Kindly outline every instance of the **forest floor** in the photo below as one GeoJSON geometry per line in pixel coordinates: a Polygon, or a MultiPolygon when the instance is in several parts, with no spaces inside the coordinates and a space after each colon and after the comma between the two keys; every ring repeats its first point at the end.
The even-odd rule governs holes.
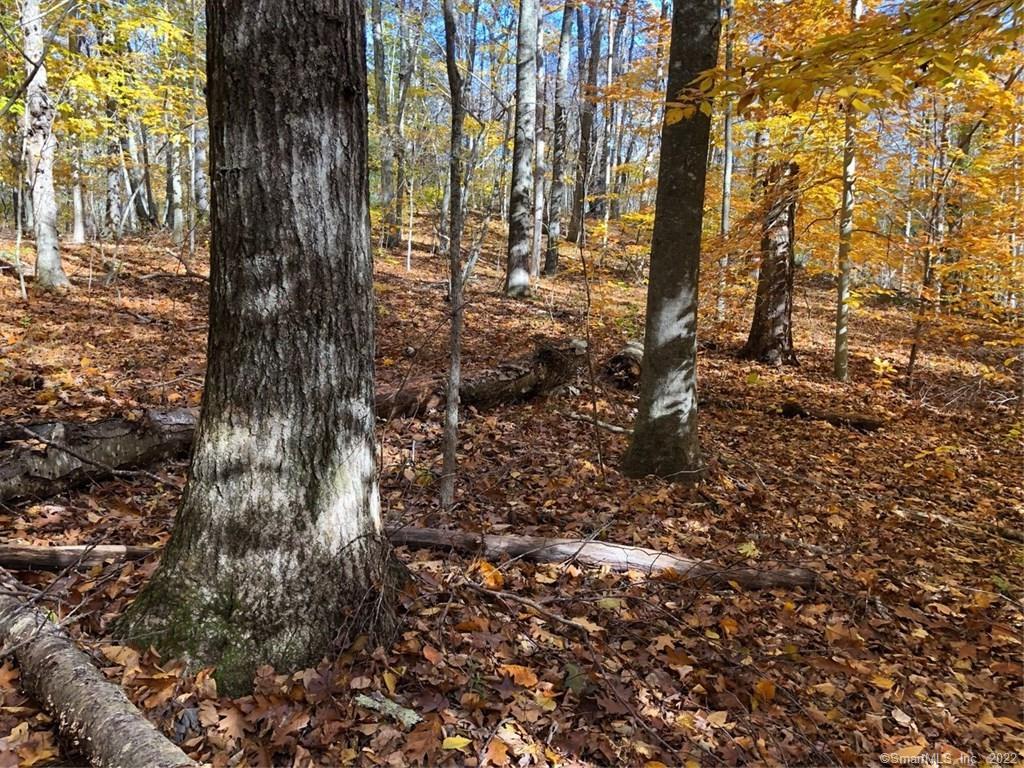
{"type": "MultiPolygon", "coordinates": [[[[603,421],[629,426],[637,395],[586,375],[553,397],[463,416],[458,507],[443,515],[435,502],[441,426],[437,417],[392,420],[380,426],[382,503],[388,521],[472,531],[598,538],[727,563],[803,565],[821,576],[813,589],[746,592],[579,567],[483,561],[444,551],[399,551],[415,578],[401,605],[404,631],[392,647],[378,650],[358,642],[339,657],[290,676],[262,669],[253,696],[232,700],[218,695],[208,669],[185,675],[178,663],[114,644],[107,629],[155,567],[157,560],[20,576],[47,591],[55,616],[76,615],[68,628],[151,719],[195,757],[220,765],[517,765],[521,766],[872,765],[937,759],[960,765],[1024,761],[1024,546],[995,533],[994,524],[1024,531],[1024,442],[1012,418],[1014,385],[1004,329],[984,322],[931,323],[913,392],[898,385],[914,320],[910,310],[865,302],[852,316],[851,384],[831,381],[832,292],[804,278],[798,288],[795,335],[801,366],[779,370],[738,361],[733,354],[744,339],[751,295],[738,295],[727,323],[703,321],[700,358],[701,434],[709,474],[698,487],[625,480],[616,468],[627,439],[564,416],[596,409],[603,421]],[[778,413],[784,401],[880,417],[886,426],[868,433],[778,413]],[[421,722],[409,728],[355,702],[355,694],[376,692],[417,713],[421,722]],[[469,588],[466,580],[538,601],[546,613],[469,588]]],[[[204,374],[207,282],[187,272],[168,243],[66,248],[74,293],[20,303],[10,271],[0,272],[0,421],[90,419],[199,402],[204,374]],[[122,263],[112,280],[103,261],[113,255],[122,263]]],[[[565,248],[565,271],[522,303],[500,295],[500,241],[494,237],[468,290],[464,368],[471,374],[529,354],[537,339],[587,338],[595,367],[642,331],[644,292],[613,258],[591,276],[589,316],[578,252],[565,248]]],[[[49,499],[0,507],[0,523],[7,541],[40,544],[163,544],[168,538],[186,466],[179,460],[150,468],[162,478],[124,477],[49,499]]],[[[423,234],[406,272],[404,249],[377,256],[378,378],[382,386],[446,370],[447,341],[444,263],[423,234]]],[[[17,667],[0,661],[0,768],[81,762],[59,744],[47,716],[19,691],[17,667]]]]}

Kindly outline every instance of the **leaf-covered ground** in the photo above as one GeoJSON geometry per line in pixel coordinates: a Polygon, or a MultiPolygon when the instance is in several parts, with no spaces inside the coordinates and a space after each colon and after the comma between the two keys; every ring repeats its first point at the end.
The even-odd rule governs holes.
{"type": "MultiPolygon", "coordinates": [[[[697,488],[625,480],[616,469],[626,439],[564,415],[596,410],[603,421],[629,426],[637,395],[587,375],[550,399],[465,415],[461,443],[459,505],[443,516],[435,503],[440,434],[436,417],[380,424],[382,501],[389,521],[487,532],[603,538],[727,563],[803,565],[821,574],[816,589],[745,593],[578,567],[485,561],[442,551],[400,552],[414,578],[402,601],[404,630],[392,648],[355,647],[293,676],[262,669],[251,697],[220,698],[208,669],[186,675],[178,662],[116,645],[106,631],[155,566],[155,562],[23,575],[25,582],[46,590],[51,608],[151,719],[197,758],[219,765],[647,765],[852,765],[970,756],[979,764],[1024,751],[1022,663],[1024,547],[996,533],[998,525],[1024,531],[1021,431],[1012,419],[1013,364],[1001,329],[978,322],[932,319],[914,392],[899,387],[913,321],[909,310],[866,300],[853,317],[851,385],[830,381],[832,293],[804,279],[796,302],[799,368],[779,370],[738,362],[731,353],[742,344],[750,296],[737,291],[727,323],[703,322],[700,364],[701,428],[709,478],[697,488]],[[811,419],[783,419],[778,408],[791,399],[815,409],[856,412],[886,420],[881,431],[864,433],[811,419]],[[416,714],[406,725],[373,707],[383,697],[416,714]],[[534,601],[539,607],[471,587],[467,582],[534,601]]],[[[0,276],[0,422],[99,417],[199,402],[203,377],[207,286],[164,246],[122,245],[121,268],[110,281],[102,252],[90,246],[67,250],[75,293],[20,303],[9,271],[0,276]]],[[[590,313],[578,254],[565,250],[566,271],[524,304],[501,297],[496,240],[469,290],[465,366],[472,373],[528,354],[537,338],[590,338],[594,367],[642,330],[643,292],[610,256],[590,279],[590,313]]],[[[129,476],[55,498],[0,508],[5,539],[11,542],[161,544],[168,539],[185,464],[172,462],[154,469],[167,483],[129,476]]],[[[406,272],[403,251],[377,258],[379,384],[444,371],[447,340],[442,260],[423,237],[406,272]]],[[[18,668],[8,659],[0,667],[0,766],[66,764],[81,758],[61,748],[45,714],[18,690],[18,668]]]]}

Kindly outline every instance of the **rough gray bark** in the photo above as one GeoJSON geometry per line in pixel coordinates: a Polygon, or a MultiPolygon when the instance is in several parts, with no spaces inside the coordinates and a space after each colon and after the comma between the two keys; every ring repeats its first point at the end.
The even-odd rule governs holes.
{"type": "Polygon", "coordinates": [[[555,83],[553,125],[552,178],[547,211],[547,240],[543,272],[549,276],[554,275],[558,269],[562,211],[566,195],[566,154],[568,135],[568,121],[570,104],[568,80],[572,40],[572,27],[575,10],[575,0],[565,0],[561,22],[555,83]]]}
{"type": "Polygon", "coordinates": [[[574,562],[621,571],[633,570],[688,581],[706,582],[718,587],[728,587],[735,583],[744,589],[763,589],[812,586],[816,581],[816,573],[800,568],[760,569],[727,567],[703,560],[695,560],[656,550],[596,540],[504,535],[489,535],[423,528],[398,528],[387,531],[392,544],[437,548],[446,547],[463,552],[479,552],[489,559],[506,556],[544,563],[574,562]]]}
{"type": "Polygon", "coordinates": [[[183,768],[197,765],[184,752],[156,730],[127,698],[121,689],[110,683],[64,631],[52,623],[43,611],[16,598],[19,583],[8,574],[0,572],[0,644],[12,648],[26,689],[52,716],[61,734],[88,757],[92,765],[102,768],[183,768]]]}
{"type": "Polygon", "coordinates": [[[56,110],[49,97],[46,66],[42,61],[45,51],[43,25],[45,18],[41,12],[39,0],[22,0],[20,8],[21,25],[24,33],[24,50],[26,71],[31,77],[25,91],[24,133],[28,170],[27,181],[31,193],[36,252],[35,280],[38,286],[45,289],[62,291],[70,288],[70,283],[63,270],[59,250],[57,223],[57,205],[54,187],[53,172],[56,141],[52,131],[56,110]]]}
{"type": "MultiPolygon", "coordinates": [[[[845,101],[845,116],[842,175],[842,190],[839,227],[837,294],[833,372],[836,379],[843,381],[848,380],[848,361],[849,357],[848,340],[849,302],[851,271],[851,248],[855,199],[856,155],[856,118],[852,98],[845,101]]],[[[859,21],[863,8],[863,0],[851,0],[851,21],[855,24],[859,21]]]]}
{"type": "Polygon", "coordinates": [[[532,209],[534,144],[536,136],[536,114],[537,80],[536,54],[538,27],[538,0],[520,0],[517,43],[516,70],[516,102],[511,185],[509,201],[509,218],[505,291],[509,297],[520,298],[530,294],[530,262],[533,215],[532,209]]]}
{"type": "Polygon", "coordinates": [[[186,488],[171,537],[158,570],[120,621],[119,632],[163,651],[214,666],[221,690],[230,695],[249,690],[256,668],[266,663],[284,672],[311,665],[354,633],[386,643],[394,625],[390,561],[383,538],[376,474],[373,391],[373,292],[369,232],[364,4],[361,0],[311,0],[303,3],[253,4],[237,0],[208,0],[208,110],[211,128],[212,216],[210,335],[204,399],[186,488]]]}
{"type": "Polygon", "coordinates": [[[463,222],[463,139],[464,127],[463,80],[459,71],[457,55],[457,20],[453,0],[443,0],[446,66],[450,96],[451,121],[449,167],[450,206],[449,211],[449,234],[448,238],[450,283],[449,297],[451,318],[450,323],[449,371],[446,386],[446,402],[443,441],[443,464],[439,495],[442,509],[448,509],[454,505],[457,464],[458,431],[461,378],[461,340],[463,320],[463,287],[461,249],[463,222]]]}
{"type": "Polygon", "coordinates": [[[596,108],[595,97],[598,79],[601,49],[604,32],[604,12],[600,7],[591,8],[592,26],[590,37],[590,58],[583,56],[584,28],[582,7],[577,7],[578,42],[580,66],[579,147],[577,156],[575,186],[570,221],[566,238],[569,242],[580,243],[584,233],[583,223],[589,179],[593,139],[593,127],[596,108]],[[587,64],[584,77],[584,60],[587,64]]]}
{"type": "Polygon", "coordinates": [[[645,338],[638,413],[630,446],[623,460],[623,471],[630,476],[656,475],[675,480],[694,481],[702,471],[697,425],[696,331],[703,208],[711,118],[692,103],[689,116],[673,114],[681,99],[692,97],[691,86],[698,74],[716,65],[720,30],[720,14],[717,0],[696,0],[674,4],[666,97],[667,107],[662,129],[661,152],[647,300],[645,338]]]}
{"type": "Polygon", "coordinates": [[[739,353],[739,357],[774,365],[797,363],[792,334],[793,285],[795,268],[794,257],[795,214],[797,196],[797,164],[779,161],[768,168],[764,184],[764,209],[761,245],[761,258],[753,319],[747,342],[739,353]]]}

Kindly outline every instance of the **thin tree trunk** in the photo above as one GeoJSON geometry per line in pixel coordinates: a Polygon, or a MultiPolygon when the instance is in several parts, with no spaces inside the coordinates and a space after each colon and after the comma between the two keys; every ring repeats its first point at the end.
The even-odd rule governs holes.
{"type": "Polygon", "coordinates": [[[592,7],[591,13],[595,15],[591,32],[589,59],[582,55],[583,37],[582,31],[584,27],[582,7],[577,7],[577,23],[580,31],[578,40],[581,75],[583,74],[583,61],[587,61],[585,85],[582,76],[580,88],[579,147],[577,158],[575,186],[572,211],[567,236],[568,241],[581,244],[584,236],[584,219],[588,190],[593,138],[593,126],[596,107],[595,98],[598,78],[602,40],[604,33],[604,11],[598,7],[592,7]]]}
{"type": "Polygon", "coordinates": [[[383,213],[383,244],[386,249],[398,246],[400,239],[400,214],[395,205],[396,191],[394,175],[394,166],[395,154],[390,113],[390,100],[383,26],[382,0],[371,0],[371,22],[373,49],[373,68],[375,115],[380,134],[380,196],[383,213]]]}
{"type": "Polygon", "coordinates": [[[459,410],[459,392],[461,384],[461,339],[463,320],[463,288],[461,254],[461,241],[463,225],[462,180],[464,113],[462,76],[459,72],[457,54],[457,18],[452,0],[443,0],[446,65],[450,92],[451,122],[449,169],[450,203],[449,219],[450,329],[449,369],[446,387],[446,401],[443,440],[443,465],[440,483],[440,504],[443,509],[450,509],[454,503],[457,460],[459,410]]]}
{"type": "Polygon", "coordinates": [[[232,0],[208,0],[208,90],[213,178],[209,357],[203,404],[185,493],[160,567],[119,623],[120,632],[165,653],[216,666],[220,691],[233,696],[250,689],[255,670],[266,663],[285,673],[312,664],[347,638],[361,633],[386,644],[393,624],[390,559],[384,547],[376,475],[374,427],[372,269],[369,232],[364,4],[359,0],[312,0],[303,4],[249,5],[232,0]]]}
{"type": "MultiPolygon", "coordinates": [[[[716,319],[720,322],[725,319],[726,309],[725,295],[727,284],[730,257],[727,248],[727,242],[731,226],[732,181],[734,156],[733,139],[733,107],[731,98],[726,96],[723,108],[723,154],[722,195],[720,217],[720,230],[723,252],[719,261],[719,271],[716,302],[716,319]]],[[[724,0],[724,19],[726,27],[724,64],[727,70],[733,66],[734,31],[733,26],[734,0],[724,0]]]]}
{"type": "Polygon", "coordinates": [[[125,135],[122,145],[122,158],[127,153],[128,172],[130,183],[130,189],[129,194],[134,194],[134,206],[136,218],[151,227],[155,227],[157,223],[155,211],[151,208],[148,195],[144,194],[146,169],[139,151],[133,126],[129,123],[126,127],[125,135]]]}
{"type": "Polygon", "coordinates": [[[168,226],[172,233],[172,241],[177,246],[181,246],[184,242],[184,222],[183,193],[180,166],[180,141],[178,136],[169,138],[166,150],[167,155],[166,166],[167,179],[166,183],[168,205],[167,210],[168,226]]]}
{"type": "Polygon", "coordinates": [[[568,79],[572,40],[571,36],[575,5],[575,0],[565,0],[561,23],[555,84],[553,127],[552,180],[548,203],[547,222],[547,240],[543,274],[550,276],[555,274],[558,269],[562,211],[567,189],[565,172],[569,109],[570,109],[568,79]]]}
{"type": "Polygon", "coordinates": [[[207,220],[209,216],[209,180],[206,172],[207,160],[207,154],[208,132],[204,126],[196,125],[194,135],[194,158],[193,193],[197,222],[202,222],[207,220]]]}
{"type": "Polygon", "coordinates": [[[505,287],[506,294],[511,297],[522,298],[530,294],[530,261],[533,214],[532,206],[534,146],[536,130],[537,74],[536,55],[538,28],[538,0],[520,0],[517,43],[515,128],[513,148],[512,176],[509,200],[509,227],[505,287]]]}
{"type": "Polygon", "coordinates": [[[85,244],[86,238],[84,190],[85,181],[82,172],[82,165],[81,152],[77,151],[72,170],[72,195],[73,221],[71,243],[76,244],[85,244]]]}
{"type": "MultiPolygon", "coordinates": [[[[696,359],[698,286],[710,116],[695,108],[692,115],[680,119],[667,110],[662,129],[661,154],[647,299],[646,326],[638,412],[630,445],[623,459],[623,471],[632,477],[653,474],[674,480],[693,481],[701,476],[702,466],[697,427],[697,392],[696,359]]],[[[718,54],[720,19],[718,0],[696,0],[674,4],[665,103],[673,103],[700,73],[715,66],[718,54]]]]}
{"type": "Polygon", "coordinates": [[[119,240],[121,235],[120,231],[123,215],[120,178],[121,168],[121,144],[116,138],[110,137],[108,141],[106,163],[106,199],[104,223],[104,238],[114,240],[119,240]]]}
{"type": "MultiPolygon", "coordinates": [[[[834,359],[833,374],[838,381],[847,381],[849,353],[848,341],[849,321],[849,303],[851,272],[851,248],[855,199],[856,159],[856,126],[855,109],[852,98],[845,101],[845,117],[842,180],[842,193],[839,228],[837,291],[837,303],[835,327],[834,359]]],[[[851,0],[851,21],[855,26],[859,20],[863,9],[862,0],[851,0]]]]}
{"type": "Polygon", "coordinates": [[[541,252],[543,240],[545,203],[544,188],[546,174],[545,119],[545,107],[546,89],[543,28],[538,24],[538,35],[536,47],[536,80],[537,84],[536,117],[533,201],[533,219],[530,270],[531,279],[539,277],[541,269],[541,252]]]}
{"type": "Polygon", "coordinates": [[[944,106],[940,111],[937,105],[933,126],[933,131],[936,154],[932,172],[932,197],[928,228],[928,236],[922,257],[923,262],[922,275],[906,375],[906,385],[908,389],[912,387],[928,309],[938,305],[938,300],[935,270],[936,264],[941,261],[941,253],[945,247],[946,227],[946,193],[948,142],[948,114],[944,106]]]}
{"type": "Polygon", "coordinates": [[[41,12],[39,0],[22,0],[20,11],[24,40],[25,67],[31,78],[25,90],[24,132],[28,169],[27,179],[31,197],[36,251],[35,280],[39,287],[48,290],[66,291],[72,287],[63,269],[59,249],[57,222],[58,211],[53,176],[56,141],[52,131],[56,110],[49,97],[46,66],[42,61],[45,51],[42,27],[45,19],[41,12]]]}

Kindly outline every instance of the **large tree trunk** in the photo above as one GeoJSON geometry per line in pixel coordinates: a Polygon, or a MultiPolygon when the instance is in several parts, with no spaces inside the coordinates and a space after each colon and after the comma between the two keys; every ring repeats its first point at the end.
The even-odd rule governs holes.
{"type": "Polygon", "coordinates": [[[17,598],[18,582],[7,573],[0,573],[0,645],[12,649],[19,666],[26,689],[51,715],[62,735],[84,753],[93,765],[103,768],[184,768],[197,764],[152,726],[118,687],[109,682],[63,630],[54,625],[43,611],[17,598]]]}
{"type": "Polygon", "coordinates": [[[566,155],[568,132],[568,120],[570,108],[568,78],[571,54],[572,34],[575,0],[565,0],[561,23],[555,84],[553,127],[552,178],[547,211],[547,230],[548,234],[543,271],[545,275],[552,276],[558,271],[559,249],[561,238],[561,220],[566,191],[566,155]]]}
{"type": "Polygon", "coordinates": [[[517,46],[515,126],[511,186],[509,201],[509,220],[505,290],[507,295],[518,299],[530,293],[530,261],[533,214],[532,208],[534,144],[536,129],[537,70],[536,55],[538,24],[538,0],[520,0],[517,46]]]}
{"type": "MultiPolygon", "coordinates": [[[[29,497],[46,498],[89,481],[97,481],[162,459],[185,454],[191,445],[197,418],[194,410],[179,409],[167,411],[150,411],[140,422],[116,418],[90,423],[54,422],[24,426],[0,426],[0,502],[29,497]],[[33,445],[2,447],[13,441],[25,441],[33,445]],[[46,450],[37,449],[36,442],[41,442],[46,450]]],[[[503,365],[495,371],[459,383],[460,403],[480,410],[522,401],[546,394],[571,381],[577,374],[584,360],[580,343],[574,343],[563,347],[543,343],[531,359],[503,365]]],[[[412,417],[445,407],[447,386],[443,378],[429,377],[407,381],[397,389],[377,393],[374,408],[378,418],[412,417]]]]}
{"type": "MultiPolygon", "coordinates": [[[[623,461],[623,471],[631,476],[653,475],[690,482],[701,475],[701,456],[697,430],[696,330],[703,208],[711,118],[694,103],[690,115],[675,114],[681,107],[667,107],[662,129],[661,154],[647,301],[646,324],[639,406],[632,439],[623,461]]],[[[716,66],[720,29],[719,9],[717,0],[696,0],[674,4],[666,97],[668,103],[676,102],[701,72],[716,66]]]]}
{"type": "Polygon", "coordinates": [[[374,425],[372,265],[369,238],[364,3],[360,0],[313,0],[300,4],[253,5],[235,0],[208,0],[207,77],[213,175],[209,357],[203,403],[186,489],[161,566],[121,620],[118,630],[166,652],[216,667],[221,691],[233,696],[250,688],[255,669],[267,663],[284,672],[308,666],[352,634],[363,633],[386,643],[394,622],[387,582],[392,575],[383,537],[376,474],[374,425]]]}
{"type": "MultiPolygon", "coordinates": [[[[837,293],[833,371],[836,379],[843,381],[848,380],[848,362],[849,358],[848,337],[849,303],[851,272],[851,248],[855,199],[856,155],[856,111],[852,98],[845,101],[845,116],[842,179],[842,193],[839,226],[837,293]]],[[[851,0],[851,20],[855,24],[859,21],[863,8],[863,0],[851,0]]]]}
{"type": "Polygon", "coordinates": [[[53,171],[56,142],[53,132],[55,107],[49,98],[46,67],[42,60],[45,53],[43,30],[45,18],[41,12],[39,0],[21,0],[21,25],[24,32],[24,45],[25,65],[31,78],[25,92],[24,130],[28,165],[28,185],[31,193],[36,252],[35,280],[39,287],[50,290],[68,290],[71,284],[63,270],[59,251],[57,223],[57,205],[54,187],[53,171]]]}
{"type": "Polygon", "coordinates": [[[792,310],[793,302],[795,211],[797,196],[797,167],[795,163],[777,162],[770,166],[765,177],[764,214],[761,247],[761,259],[753,320],[747,342],[739,353],[740,357],[770,364],[797,364],[792,335],[792,310]]]}

